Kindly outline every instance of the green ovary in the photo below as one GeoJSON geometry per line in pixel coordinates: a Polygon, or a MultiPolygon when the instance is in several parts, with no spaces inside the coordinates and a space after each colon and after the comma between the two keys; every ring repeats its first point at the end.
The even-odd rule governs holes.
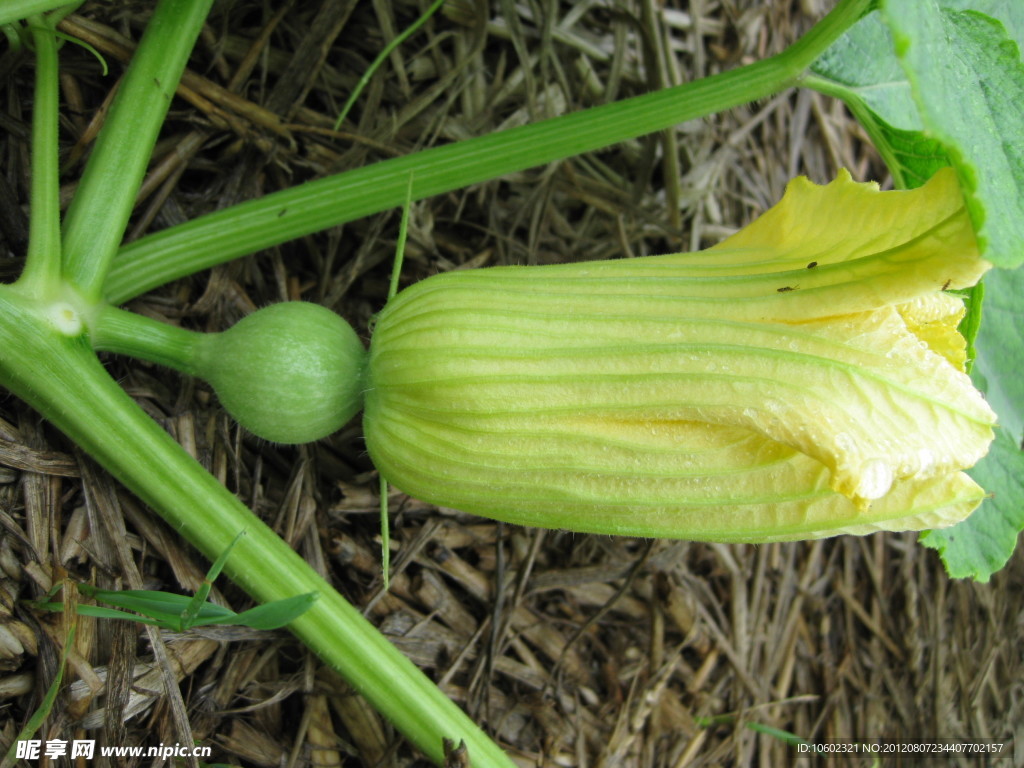
{"type": "Polygon", "coordinates": [[[366,353],[355,332],[342,318],[322,306],[303,302],[283,302],[258,310],[222,333],[202,335],[196,343],[193,371],[212,384],[223,406],[240,424],[261,438],[282,443],[300,443],[320,439],[339,429],[358,412],[362,404],[362,377],[366,353]]]}

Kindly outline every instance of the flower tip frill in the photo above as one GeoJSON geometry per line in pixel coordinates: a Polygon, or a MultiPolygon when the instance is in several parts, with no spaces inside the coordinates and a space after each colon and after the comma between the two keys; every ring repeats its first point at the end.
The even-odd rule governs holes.
{"type": "Polygon", "coordinates": [[[770,541],[941,527],[964,519],[985,494],[963,471],[987,453],[995,416],[964,372],[965,342],[956,329],[964,311],[961,299],[944,291],[974,285],[989,266],[980,256],[955,175],[947,168],[918,190],[885,192],[852,180],[846,172],[824,187],[796,178],[779,204],[723,243],[698,253],[535,267],[498,267],[438,274],[400,293],[379,315],[370,349],[364,424],[369,453],[384,476],[400,490],[430,502],[514,523],[591,532],[720,541],[770,541]]]}

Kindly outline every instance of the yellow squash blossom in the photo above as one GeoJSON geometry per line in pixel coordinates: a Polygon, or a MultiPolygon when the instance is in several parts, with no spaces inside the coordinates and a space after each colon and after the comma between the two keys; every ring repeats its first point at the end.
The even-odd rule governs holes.
{"type": "Polygon", "coordinates": [[[938,527],[964,519],[985,494],[962,470],[984,456],[993,437],[994,414],[964,373],[964,341],[955,328],[964,311],[961,300],[943,290],[973,285],[990,265],[980,258],[955,175],[947,169],[916,191],[879,192],[877,185],[854,183],[846,172],[825,187],[794,179],[780,204],[718,246],[697,253],[537,267],[500,267],[438,274],[400,293],[380,314],[370,347],[364,426],[370,456],[386,478],[401,490],[429,502],[514,523],[603,533],[725,541],[767,541],[938,527]]]}

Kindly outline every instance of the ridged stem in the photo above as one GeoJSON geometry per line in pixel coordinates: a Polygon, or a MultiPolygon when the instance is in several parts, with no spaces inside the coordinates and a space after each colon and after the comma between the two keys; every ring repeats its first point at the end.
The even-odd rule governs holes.
{"type": "Polygon", "coordinates": [[[42,16],[35,16],[30,19],[33,41],[36,51],[36,74],[33,109],[30,208],[30,236],[25,268],[20,279],[23,286],[38,295],[53,295],[58,290],[61,271],[61,250],[59,186],[58,131],[58,60],[56,38],[42,16]]]}
{"type": "Polygon", "coordinates": [[[197,345],[205,335],[107,305],[98,314],[92,325],[90,340],[95,351],[107,351],[157,363],[190,375],[197,375],[196,360],[197,345]]]}
{"type": "Polygon", "coordinates": [[[65,218],[64,245],[64,277],[86,301],[94,302],[99,299],[112,260],[121,242],[157,137],[195,41],[212,4],[212,0],[160,0],[111,107],[65,218]]]}
{"type": "Polygon", "coordinates": [[[41,14],[68,5],[74,5],[66,0],[4,0],[0,12],[0,25],[12,23],[22,19],[26,19],[36,14],[41,14]]]}
{"type": "Polygon", "coordinates": [[[103,293],[111,303],[121,303],[156,286],[273,245],[404,204],[411,175],[413,199],[421,199],[631,139],[771,95],[799,83],[805,69],[869,7],[871,0],[844,0],[802,39],[779,55],[740,68],[672,88],[516,128],[418,152],[315,181],[225,209],[148,236],[124,247],[116,258],[103,293]]]}

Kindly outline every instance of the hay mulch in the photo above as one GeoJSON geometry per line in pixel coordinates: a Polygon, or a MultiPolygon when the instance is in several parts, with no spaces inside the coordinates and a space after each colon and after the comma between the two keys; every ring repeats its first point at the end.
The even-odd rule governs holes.
{"type": "MultiPolygon", "coordinates": [[[[835,737],[1013,739],[1024,749],[1024,613],[1020,599],[1024,560],[1020,554],[988,584],[953,582],[910,534],[762,546],[728,546],[612,538],[503,526],[394,494],[392,589],[381,593],[376,480],[355,424],[314,445],[284,448],[251,438],[226,418],[206,384],[152,366],[111,358],[108,367],[137,401],[299,551],[526,766],[809,766],[772,728],[813,740],[835,737]]],[[[377,52],[421,12],[424,2],[234,1],[215,10],[192,60],[192,99],[176,99],[128,234],[131,238],[301,181],[422,148],[633,95],[749,62],[780,51],[832,4],[709,0],[678,5],[636,0],[594,3],[452,1],[376,73],[341,131],[332,131],[333,118],[377,52]]],[[[790,92],[716,117],[414,204],[403,284],[452,268],[618,257],[705,247],[777,201],[788,178],[801,172],[822,183],[844,165],[858,178],[885,181],[885,170],[841,105],[808,92],[790,92]]],[[[287,633],[215,628],[174,636],[123,622],[82,620],[66,685],[39,738],[95,738],[106,745],[211,744],[214,762],[258,766],[409,766],[423,763],[392,729],[287,633]]],[[[36,707],[59,664],[60,620],[26,606],[64,576],[110,588],[140,581],[150,588],[189,593],[198,586],[208,564],[170,529],[21,402],[0,398],[0,743],[8,744],[36,707]]],[[[391,211],[295,241],[162,288],[131,303],[132,310],[198,329],[221,330],[259,306],[286,299],[316,300],[343,314],[361,333],[384,302],[400,213],[391,211]]],[[[149,12],[149,2],[87,2],[63,27],[104,52],[113,74],[103,78],[92,55],[71,44],[61,50],[65,192],[72,191],[115,82],[149,12]]],[[[7,50],[0,58],[2,151],[0,279],[14,279],[25,250],[32,57],[7,50]]],[[[223,580],[213,595],[240,611],[248,599],[223,580]]]]}

